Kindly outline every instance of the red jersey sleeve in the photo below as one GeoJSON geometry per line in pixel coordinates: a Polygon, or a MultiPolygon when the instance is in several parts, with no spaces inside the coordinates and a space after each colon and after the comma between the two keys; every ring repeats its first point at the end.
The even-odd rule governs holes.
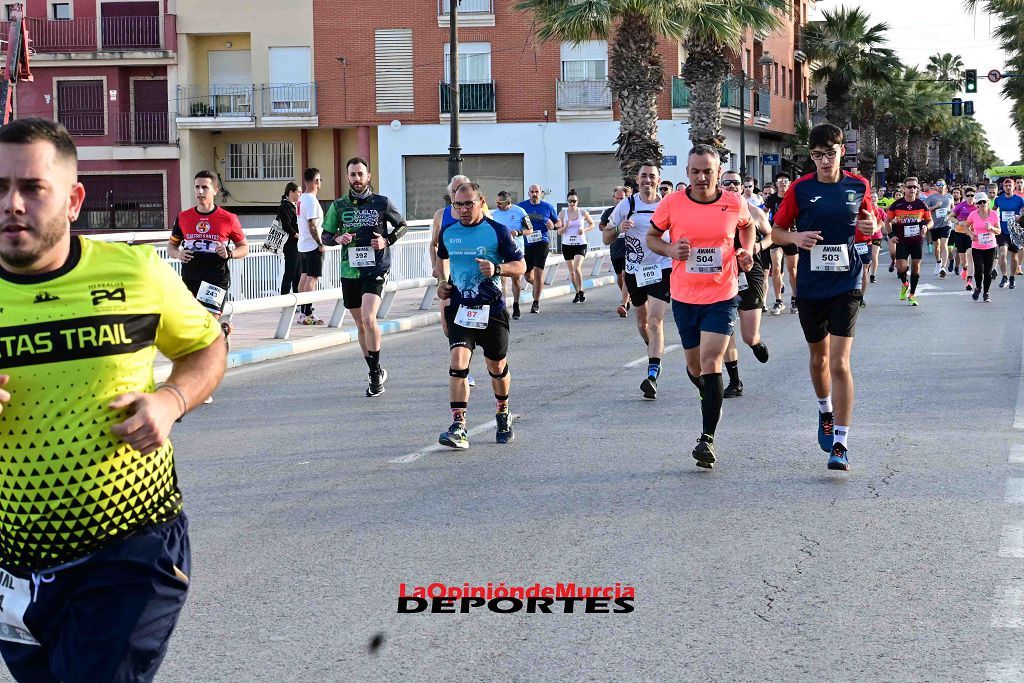
{"type": "Polygon", "coordinates": [[[872,199],[870,184],[868,180],[863,178],[860,178],[864,183],[865,188],[864,195],[860,208],[866,210],[869,215],[875,213],[875,205],[872,199]]]}

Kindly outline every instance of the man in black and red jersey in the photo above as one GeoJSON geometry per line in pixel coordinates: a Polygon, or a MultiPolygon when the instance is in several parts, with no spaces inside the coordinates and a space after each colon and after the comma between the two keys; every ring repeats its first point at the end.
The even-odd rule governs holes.
{"type": "Polygon", "coordinates": [[[916,290],[920,277],[920,270],[924,244],[924,235],[933,225],[931,214],[926,205],[919,197],[920,184],[917,177],[907,177],[903,184],[904,196],[889,206],[886,215],[886,223],[891,241],[896,242],[895,257],[896,270],[901,282],[900,300],[909,300],[911,306],[917,306],[916,290]],[[908,283],[908,259],[910,275],[908,283]]]}
{"type": "MultiPolygon", "coordinates": [[[[181,212],[176,219],[168,245],[168,256],[182,261],[181,276],[190,292],[217,318],[221,315],[230,283],[228,260],[244,258],[248,254],[249,248],[237,216],[214,204],[220,186],[214,173],[205,169],[196,174],[194,183],[196,206],[181,212]]],[[[229,334],[230,326],[223,322],[225,334],[229,334]]]]}

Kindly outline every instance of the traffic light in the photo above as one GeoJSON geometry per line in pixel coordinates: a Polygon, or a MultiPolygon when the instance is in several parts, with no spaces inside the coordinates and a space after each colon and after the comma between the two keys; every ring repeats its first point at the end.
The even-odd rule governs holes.
{"type": "Polygon", "coordinates": [[[974,116],[974,105],[973,101],[968,100],[963,102],[963,114],[966,116],[974,116]]]}
{"type": "Polygon", "coordinates": [[[957,117],[962,116],[962,100],[959,98],[952,98],[952,116],[957,117]]]}
{"type": "Polygon", "coordinates": [[[965,72],[965,87],[964,91],[967,93],[977,93],[977,69],[967,69],[965,72]]]}

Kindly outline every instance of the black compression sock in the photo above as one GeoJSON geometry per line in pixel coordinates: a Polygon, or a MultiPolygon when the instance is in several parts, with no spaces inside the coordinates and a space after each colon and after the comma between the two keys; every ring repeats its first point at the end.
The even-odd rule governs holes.
{"type": "Polygon", "coordinates": [[[370,371],[375,371],[379,369],[380,350],[375,351],[368,351],[368,355],[367,358],[370,371]]]}
{"type": "Polygon", "coordinates": [[[701,404],[703,421],[703,434],[714,435],[721,416],[724,388],[722,374],[718,373],[702,375],[704,387],[702,394],[701,404]]]}
{"type": "Polygon", "coordinates": [[[916,289],[920,279],[920,274],[910,274],[910,294],[913,295],[916,293],[916,289]]]}
{"type": "Polygon", "coordinates": [[[364,359],[369,369],[371,372],[374,368],[374,361],[372,357],[368,355],[364,357],[364,359]]]}
{"type": "Polygon", "coordinates": [[[898,276],[903,286],[909,286],[907,275],[907,271],[898,271],[898,276]]]}
{"type": "Polygon", "coordinates": [[[730,383],[733,384],[739,383],[738,361],[726,361],[725,364],[729,377],[730,383]]]}
{"type": "Polygon", "coordinates": [[[694,376],[687,368],[687,373],[688,377],[698,390],[699,392],[703,392],[704,386],[702,377],[694,376]]]}

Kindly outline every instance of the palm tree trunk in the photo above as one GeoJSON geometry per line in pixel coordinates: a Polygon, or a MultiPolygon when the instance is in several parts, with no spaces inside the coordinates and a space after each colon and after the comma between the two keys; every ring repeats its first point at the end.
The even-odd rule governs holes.
{"type": "Polygon", "coordinates": [[[729,59],[721,46],[689,39],[686,41],[687,59],[682,69],[682,77],[691,89],[691,98],[689,110],[690,138],[694,144],[708,144],[719,150],[725,160],[729,151],[725,146],[725,137],[722,133],[721,116],[722,86],[730,70],[729,59]]]}
{"type": "Polygon", "coordinates": [[[930,136],[926,131],[916,130],[908,134],[908,155],[910,160],[911,172],[912,175],[922,175],[927,171],[930,136]]]}
{"type": "Polygon", "coordinates": [[[657,36],[642,11],[624,15],[610,49],[609,86],[620,105],[620,130],[615,142],[617,146],[616,155],[625,180],[634,180],[643,161],[661,161],[662,147],[657,138],[658,96],[663,89],[664,75],[663,62],[657,50],[657,36]]]}
{"type": "Polygon", "coordinates": [[[874,120],[866,118],[860,122],[860,133],[858,170],[862,175],[870,180],[874,177],[876,165],[876,159],[878,147],[876,137],[876,126],[874,120]]]}

